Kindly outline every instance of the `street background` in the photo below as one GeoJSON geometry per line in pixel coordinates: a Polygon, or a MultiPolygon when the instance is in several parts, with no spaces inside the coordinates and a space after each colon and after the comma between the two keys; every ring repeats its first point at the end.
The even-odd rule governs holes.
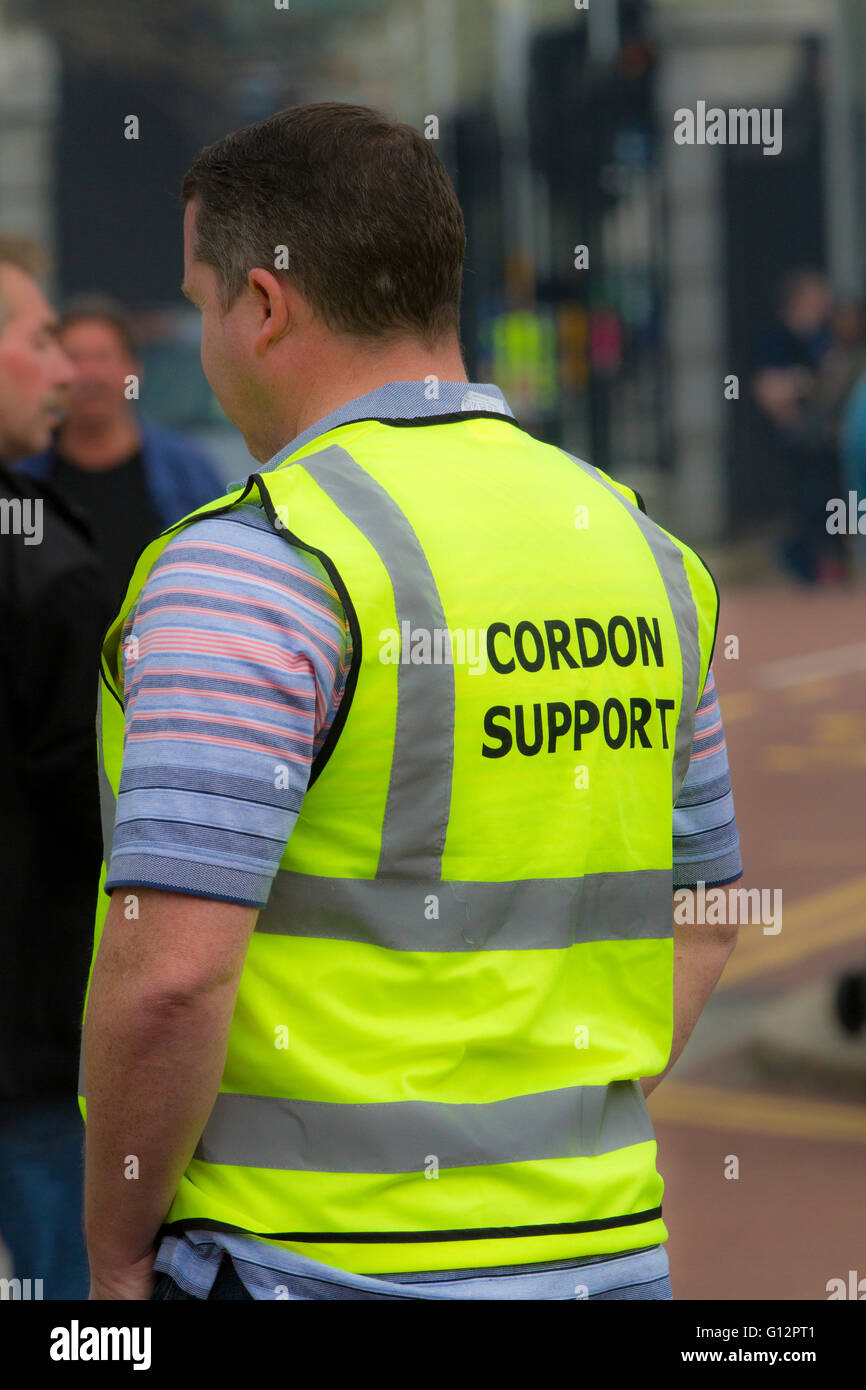
{"type": "MultiPolygon", "coordinates": [[[[782,931],[747,926],[683,1058],[650,1100],[659,1141],[674,1292],[677,1299],[826,1299],[829,1279],[866,1278],[866,1032],[844,1032],[834,1005],[839,978],[866,965],[866,608],[860,536],[848,535],[810,570],[792,560],[801,457],[752,389],[760,367],[784,373],[798,365],[778,351],[779,293],[787,275],[805,268],[822,279],[834,304],[862,317],[831,341],[848,374],[833,431],[866,369],[862,308],[866,277],[866,0],[589,0],[290,0],[149,0],[0,2],[0,227],[36,236],[51,249],[55,300],[85,291],[108,291],[131,311],[143,348],[142,414],[205,443],[228,481],[250,472],[245,449],[208,390],[198,363],[198,315],[183,303],[180,179],[196,150],[232,128],[299,101],[344,100],[380,105],[434,137],[464,206],[469,241],[462,331],[470,379],[497,382],[526,427],[639,489],[652,517],[698,549],[716,575],[722,599],[715,669],[728,745],[747,887],[782,892],[782,931]],[[766,155],[760,144],[677,144],[674,112],[697,104],[782,111],[782,149],[766,155]]],[[[848,496],[844,472],[830,473],[824,497],[848,496]]]]}

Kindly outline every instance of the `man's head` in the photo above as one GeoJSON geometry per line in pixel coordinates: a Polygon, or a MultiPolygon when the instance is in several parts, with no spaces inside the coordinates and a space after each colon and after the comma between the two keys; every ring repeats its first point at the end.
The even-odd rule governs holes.
{"type": "Polygon", "coordinates": [[[366,389],[372,364],[405,350],[408,361],[443,352],[459,355],[458,328],[465,227],[457,197],[432,144],[418,132],[371,108],[334,102],[290,108],[226,137],[200,153],[185,178],[185,293],[202,311],[202,365],[213,390],[257,458],[267,458],[305,384],[342,380],[346,400],[366,389]]]}
{"type": "Polygon", "coordinates": [[[63,310],[60,322],[60,342],[78,372],[70,393],[67,421],[70,426],[80,425],[92,429],[109,426],[130,410],[126,394],[127,378],[140,373],[135,344],[130,326],[122,309],[115,301],[103,296],[80,296],[70,301],[63,310]]]}
{"type": "Polygon", "coordinates": [[[52,432],[62,419],[68,388],[75,375],[74,367],[61,348],[57,339],[58,319],[37,286],[35,277],[45,273],[46,259],[37,245],[26,238],[0,234],[0,458],[9,464],[48,447],[52,432]]]}
{"type": "Polygon", "coordinates": [[[825,275],[817,270],[806,268],[792,272],[783,283],[780,296],[781,316],[783,321],[792,332],[804,337],[809,337],[826,325],[831,307],[830,291],[825,275]]]}

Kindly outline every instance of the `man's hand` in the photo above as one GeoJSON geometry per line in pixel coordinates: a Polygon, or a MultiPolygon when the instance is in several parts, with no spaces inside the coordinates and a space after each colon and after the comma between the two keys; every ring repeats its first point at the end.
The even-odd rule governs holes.
{"type": "Polygon", "coordinates": [[[150,1300],[156,1280],[153,1270],[155,1251],[151,1251],[143,1259],[128,1267],[111,1272],[104,1270],[91,1275],[91,1285],[88,1297],[90,1301],[107,1300],[150,1300]]]}
{"type": "Polygon", "coordinates": [[[766,414],[780,427],[787,428],[795,424],[799,417],[803,401],[808,397],[814,384],[814,376],[805,368],[763,368],[756,373],[752,382],[753,397],[766,414]]]}

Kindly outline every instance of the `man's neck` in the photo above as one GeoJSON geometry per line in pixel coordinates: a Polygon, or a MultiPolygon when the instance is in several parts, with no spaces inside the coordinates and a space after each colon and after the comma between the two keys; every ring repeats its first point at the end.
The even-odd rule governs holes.
{"type": "Polygon", "coordinates": [[[88,471],[106,470],[118,465],[137,451],[141,444],[141,432],[133,416],[124,416],[119,419],[93,426],[65,422],[56,436],[56,449],[75,466],[88,471]]]}
{"type": "Polygon", "coordinates": [[[347,354],[341,363],[330,362],[327,376],[309,388],[292,419],[285,423],[289,432],[283,443],[298,436],[336,410],[349,403],[395,381],[415,381],[423,383],[432,380],[469,383],[458,342],[456,338],[445,349],[431,351],[421,346],[408,348],[404,345],[390,354],[379,354],[373,364],[358,356],[357,352],[347,354]]]}

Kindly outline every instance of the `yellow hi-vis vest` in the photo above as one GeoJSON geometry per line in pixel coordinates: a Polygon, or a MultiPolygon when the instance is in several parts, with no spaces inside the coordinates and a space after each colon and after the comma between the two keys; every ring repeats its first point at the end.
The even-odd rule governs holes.
{"type": "Polygon", "coordinates": [[[549,311],[527,310],[512,311],[496,316],[491,326],[492,365],[490,376],[500,387],[505,397],[519,413],[552,410],[556,405],[558,393],[557,358],[557,325],[549,311]]]}
{"type": "MultiPolygon", "coordinates": [[[[593,467],[531,437],[507,417],[478,412],[402,422],[368,420],[340,425],[159,536],[141,555],[104,648],[100,758],[108,846],[122,762],[123,623],[158,555],[178,529],[241,503],[259,503],[279,533],[324,564],[349,616],[354,655],[344,698],[321,752],[243,966],[219,1094],[165,1219],[164,1231],[208,1227],[251,1233],[330,1265],[362,1273],[459,1268],[576,1258],[646,1247],[667,1239],[652,1127],[638,1079],[664,1069],[672,1042],[672,810],[689,763],[697,705],[711,658],[717,619],[716,585],[698,557],[645,516],[632,493],[593,467]]],[[[101,891],[94,954],[109,901],[101,891]]]]}

